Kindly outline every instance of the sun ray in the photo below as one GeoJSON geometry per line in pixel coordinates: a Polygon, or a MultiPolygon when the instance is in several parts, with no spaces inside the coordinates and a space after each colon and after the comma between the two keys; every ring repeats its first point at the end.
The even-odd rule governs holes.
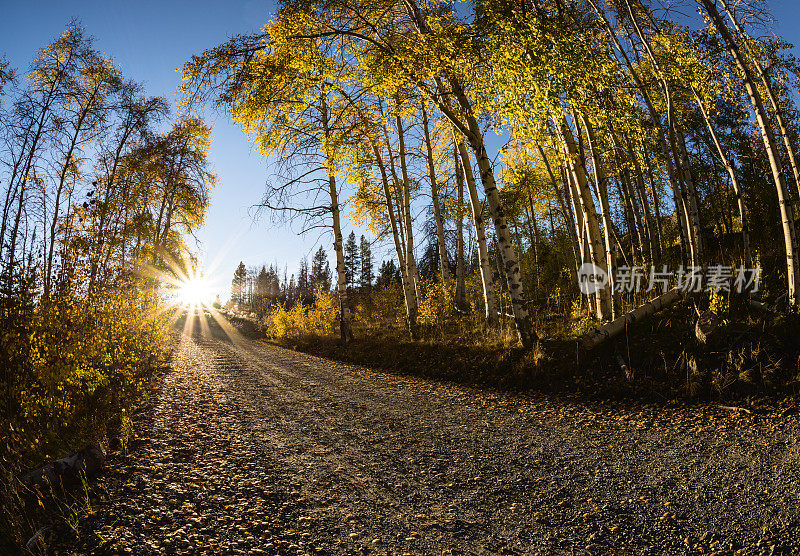
{"type": "Polygon", "coordinates": [[[161,258],[164,268],[160,268],[155,265],[145,265],[139,269],[139,274],[154,281],[161,299],[165,301],[164,308],[167,320],[172,327],[184,316],[183,334],[193,337],[212,338],[215,332],[211,327],[212,323],[222,331],[234,344],[238,344],[243,338],[214,307],[214,299],[221,288],[213,278],[213,267],[218,264],[222,257],[217,257],[211,267],[201,267],[197,258],[190,255],[176,257],[165,252],[161,258]]]}
{"type": "Polygon", "coordinates": [[[201,337],[205,339],[211,339],[212,337],[211,331],[207,320],[205,311],[203,305],[198,304],[193,308],[197,311],[201,329],[201,337]]]}
{"type": "Polygon", "coordinates": [[[216,322],[235,346],[238,346],[242,343],[244,339],[241,335],[227,320],[223,315],[221,315],[217,309],[212,306],[209,309],[212,319],[216,322]]]}
{"type": "Polygon", "coordinates": [[[193,311],[187,311],[186,321],[185,322],[183,331],[183,335],[188,336],[192,336],[194,331],[194,322],[195,316],[193,311]]]}
{"type": "Polygon", "coordinates": [[[172,313],[167,317],[167,321],[169,326],[173,326],[180,318],[184,310],[181,306],[177,306],[173,308],[172,313]]]}

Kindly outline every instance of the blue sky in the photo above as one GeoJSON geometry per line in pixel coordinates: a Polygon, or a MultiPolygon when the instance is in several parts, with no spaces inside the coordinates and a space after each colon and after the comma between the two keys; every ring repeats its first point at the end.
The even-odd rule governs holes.
{"type": "MultiPolygon", "coordinates": [[[[257,31],[268,19],[268,14],[276,9],[276,3],[268,0],[231,0],[219,1],[197,0],[129,0],[125,1],[69,0],[53,1],[31,0],[16,1],[0,0],[0,54],[5,54],[13,67],[23,70],[28,66],[37,50],[60,35],[71,18],[78,18],[95,41],[96,48],[112,56],[128,77],[144,83],[148,94],[163,96],[174,102],[180,79],[179,69],[190,56],[225,41],[233,35],[257,31]]],[[[214,263],[214,273],[221,297],[226,298],[234,268],[241,259],[248,265],[277,262],[280,267],[287,265],[289,273],[295,272],[300,256],[312,254],[321,243],[330,253],[330,239],[313,232],[301,237],[289,224],[273,221],[267,216],[256,222],[252,221],[250,207],[259,201],[270,170],[241,131],[233,127],[224,116],[216,117],[208,113],[205,118],[214,124],[214,140],[210,155],[212,165],[222,182],[212,194],[212,204],[204,228],[197,233],[207,264],[214,263]]],[[[775,18],[777,33],[794,44],[800,43],[800,2],[796,0],[769,0],[775,18]]],[[[389,249],[373,249],[378,259],[387,255],[389,249]]],[[[346,223],[345,235],[352,229],[346,223]]]]}
{"type": "MultiPolygon", "coordinates": [[[[212,2],[192,1],[65,1],[57,2],[32,0],[19,2],[0,1],[0,54],[6,55],[12,66],[22,70],[28,66],[37,50],[60,35],[72,17],[78,18],[95,41],[96,49],[112,56],[128,77],[144,83],[148,94],[164,96],[174,104],[181,75],[177,71],[190,56],[225,41],[235,34],[255,32],[267,21],[269,12],[275,10],[275,3],[265,0],[212,2]]],[[[212,203],[205,226],[197,234],[207,264],[217,263],[214,273],[221,297],[227,297],[233,271],[240,260],[249,265],[277,262],[282,269],[285,263],[290,274],[295,271],[299,258],[305,254],[310,256],[321,243],[330,252],[330,238],[313,233],[300,237],[288,224],[272,221],[268,215],[253,223],[250,207],[259,201],[270,169],[240,130],[232,126],[225,116],[208,111],[205,116],[214,126],[210,158],[213,169],[221,177],[221,183],[212,193],[212,203]]]]}

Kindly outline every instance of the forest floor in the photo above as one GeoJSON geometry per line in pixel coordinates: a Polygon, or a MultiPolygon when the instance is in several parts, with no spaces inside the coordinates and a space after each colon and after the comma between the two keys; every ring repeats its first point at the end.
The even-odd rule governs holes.
{"type": "Polygon", "coordinates": [[[751,554],[800,552],[800,425],[796,414],[739,411],[709,404],[653,404],[604,401],[581,402],[554,395],[506,393],[379,371],[333,362],[232,334],[229,339],[214,326],[182,336],[170,370],[161,377],[146,410],[137,415],[138,439],[127,455],[113,453],[96,489],[103,494],[75,540],[64,540],[55,551],[61,554],[232,554],[488,554],[737,552],[751,554]]]}

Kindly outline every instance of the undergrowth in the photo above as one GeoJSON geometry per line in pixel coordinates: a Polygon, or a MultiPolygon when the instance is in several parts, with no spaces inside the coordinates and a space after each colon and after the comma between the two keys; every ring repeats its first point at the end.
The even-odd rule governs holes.
{"type": "Polygon", "coordinates": [[[337,297],[332,293],[318,293],[313,303],[285,309],[278,305],[250,334],[282,345],[331,359],[438,379],[503,388],[568,392],[590,397],[632,397],[653,400],[694,399],[724,401],[763,395],[798,394],[800,375],[800,318],[795,314],[778,314],[751,311],[744,300],[708,293],[678,305],[637,324],[621,336],[589,353],[581,349],[579,337],[595,325],[586,307],[575,301],[569,315],[534,310],[532,316],[541,341],[530,352],[519,348],[512,321],[503,318],[496,326],[487,326],[477,311],[466,315],[453,311],[451,298],[434,282],[422,282],[417,337],[413,342],[407,332],[400,286],[392,285],[351,297],[354,340],[345,345],[339,341],[337,297]],[[719,327],[708,346],[698,343],[693,332],[698,312],[707,309],[719,316],[719,327]]]}
{"type": "Polygon", "coordinates": [[[119,442],[124,450],[134,433],[126,412],[140,395],[151,374],[165,359],[169,343],[167,322],[155,296],[133,287],[118,287],[90,297],[84,290],[63,283],[57,293],[44,300],[37,298],[31,288],[17,284],[13,292],[0,297],[0,391],[3,397],[0,412],[0,471],[2,482],[0,518],[0,553],[11,554],[21,550],[35,552],[45,550],[47,525],[57,520],[76,529],[82,515],[91,510],[85,478],[82,493],[30,493],[25,486],[25,473],[91,444],[98,444],[107,449],[110,443],[119,442]]]}

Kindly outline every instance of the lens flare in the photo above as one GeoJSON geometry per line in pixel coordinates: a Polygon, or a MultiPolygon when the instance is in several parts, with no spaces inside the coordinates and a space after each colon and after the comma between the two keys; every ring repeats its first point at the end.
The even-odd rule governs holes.
{"type": "Polygon", "coordinates": [[[211,305],[214,299],[214,292],[211,284],[204,276],[195,276],[178,283],[174,293],[174,298],[177,303],[184,305],[211,305]]]}

